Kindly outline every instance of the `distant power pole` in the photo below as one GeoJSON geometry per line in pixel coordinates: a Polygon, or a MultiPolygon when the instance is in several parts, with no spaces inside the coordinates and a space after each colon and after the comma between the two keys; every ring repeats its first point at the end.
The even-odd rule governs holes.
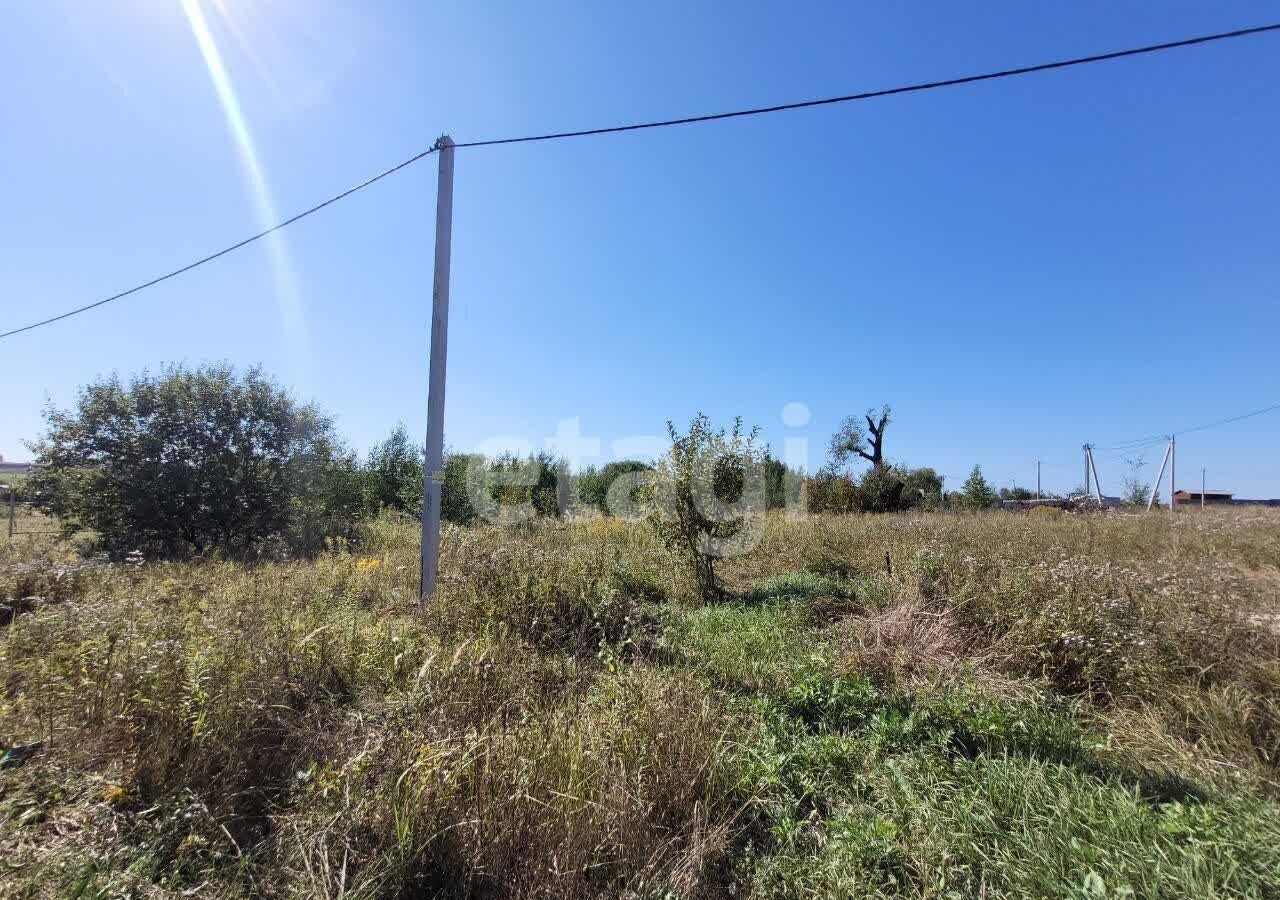
{"type": "Polygon", "coordinates": [[[1086,499],[1090,491],[1090,472],[1089,457],[1090,445],[1085,443],[1082,447],[1084,454],[1084,469],[1085,473],[1084,492],[1086,499]]]}
{"type": "Polygon", "coordinates": [[[1170,444],[1168,444],[1159,469],[1156,480],[1152,487],[1147,506],[1147,511],[1151,510],[1157,498],[1165,470],[1167,464],[1169,460],[1172,447],[1172,438],[1170,438],[1170,444]]]}
{"type": "Polygon", "coordinates": [[[1086,445],[1086,458],[1089,467],[1092,471],[1094,488],[1097,501],[1101,509],[1104,505],[1101,493],[1100,479],[1097,474],[1096,467],[1092,455],[1092,450],[1091,445],[1086,445]]]}
{"type": "Polygon", "coordinates": [[[1036,464],[1037,475],[1036,480],[1037,487],[1036,490],[1036,499],[1042,499],[1041,488],[1041,461],[1037,459],[1036,464]]]}
{"type": "Polygon", "coordinates": [[[1202,511],[1205,507],[1206,475],[1206,468],[1202,466],[1202,488],[1200,500],[1200,504],[1202,511]]]}
{"type": "Polygon", "coordinates": [[[438,573],[440,542],[440,526],[443,473],[443,427],[445,394],[454,160],[454,142],[444,135],[437,143],[439,158],[432,315],[430,342],[428,413],[425,451],[424,488],[421,521],[421,560],[420,599],[425,602],[434,594],[438,573]]]}
{"type": "Polygon", "coordinates": [[[1172,514],[1176,509],[1175,483],[1176,475],[1176,435],[1170,435],[1169,452],[1170,476],[1170,509],[1172,514]]]}

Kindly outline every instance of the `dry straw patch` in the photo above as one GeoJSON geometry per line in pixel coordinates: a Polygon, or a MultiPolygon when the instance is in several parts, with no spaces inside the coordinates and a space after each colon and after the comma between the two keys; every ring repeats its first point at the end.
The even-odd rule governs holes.
{"type": "Polygon", "coordinates": [[[886,607],[850,617],[840,622],[838,647],[842,666],[847,670],[860,670],[886,681],[902,680],[910,683],[984,668],[988,661],[979,636],[959,623],[952,611],[945,606],[916,597],[907,597],[895,601],[886,607]]]}

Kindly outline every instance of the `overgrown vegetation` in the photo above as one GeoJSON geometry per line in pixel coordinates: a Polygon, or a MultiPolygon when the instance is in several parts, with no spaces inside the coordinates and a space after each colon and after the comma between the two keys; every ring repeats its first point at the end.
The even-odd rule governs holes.
{"type": "Polygon", "coordinates": [[[555,456],[446,457],[440,587],[427,605],[417,601],[422,458],[403,426],[361,460],[338,444],[327,421],[254,373],[214,367],[91,385],[75,412],[52,412],[32,496],[99,539],[32,534],[0,546],[0,897],[409,898],[1275,897],[1280,880],[1280,513],[1267,509],[1152,514],[988,511],[997,496],[978,468],[949,496],[933,469],[895,466],[882,455],[888,408],[842,427],[829,465],[809,480],[771,457],[739,420],[726,430],[697,415],[655,467],[630,461],[574,477],[555,456]],[[843,466],[854,455],[872,464],[857,477],[843,466]]]}
{"type": "Polygon", "coordinates": [[[0,736],[6,744],[45,743],[20,765],[0,771],[0,892],[7,896],[646,897],[1269,897],[1280,882],[1280,520],[1272,509],[1180,514],[1033,515],[922,513],[794,519],[772,514],[752,551],[718,561],[718,598],[704,603],[697,580],[645,521],[538,519],[518,527],[446,527],[439,594],[429,608],[416,607],[417,529],[392,515],[367,521],[312,560],[256,562],[81,559],[54,539],[0,547],[0,599],[16,608],[0,646],[0,736]]]}

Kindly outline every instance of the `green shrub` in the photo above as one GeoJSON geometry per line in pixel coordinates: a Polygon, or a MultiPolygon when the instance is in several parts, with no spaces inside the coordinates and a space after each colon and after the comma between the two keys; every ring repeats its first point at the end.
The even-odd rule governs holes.
{"type": "Polygon", "coordinates": [[[763,462],[765,483],[766,505],[768,509],[778,509],[787,508],[799,503],[802,487],[805,481],[803,473],[788,466],[783,462],[775,458],[766,450],[763,462]]]}
{"type": "Polygon", "coordinates": [[[896,469],[903,482],[902,501],[903,508],[937,509],[941,507],[943,495],[943,478],[932,468],[926,467],[904,468],[896,469]]]}
{"type": "Polygon", "coordinates": [[[150,555],[183,556],[211,551],[240,555],[275,539],[297,541],[297,549],[310,550],[335,527],[343,527],[358,510],[354,460],[340,449],[331,421],[311,405],[301,405],[254,367],[241,374],[226,364],[192,369],[174,365],[155,375],[143,372],[126,384],[114,376],[82,387],[75,410],[46,409],[47,434],[33,447],[40,467],[32,478],[43,505],[71,530],[86,528],[98,531],[108,549],[118,552],[140,549],[150,555]]]}
{"type": "Polygon", "coordinates": [[[370,451],[364,466],[365,488],[369,505],[373,510],[392,509],[414,516],[420,515],[423,497],[423,476],[424,466],[421,445],[411,441],[405,428],[401,422],[384,441],[370,451]]]}
{"type": "Polygon", "coordinates": [[[474,477],[482,478],[487,464],[485,458],[479,454],[451,453],[446,454],[444,462],[444,478],[441,495],[441,516],[443,520],[461,525],[471,524],[477,518],[477,511],[473,503],[470,486],[474,477]]]}
{"type": "Polygon", "coordinates": [[[515,523],[537,517],[559,517],[568,505],[569,480],[567,465],[545,450],[522,459],[511,453],[504,453],[492,460],[482,469],[472,466],[468,473],[468,496],[480,507],[474,511],[492,521],[515,523]]]}
{"type": "Polygon", "coordinates": [[[865,471],[858,484],[859,506],[861,510],[874,513],[884,513],[897,511],[905,507],[903,497],[905,486],[904,481],[892,467],[880,465],[871,467],[865,471]]]}
{"type": "Polygon", "coordinates": [[[715,573],[716,559],[745,551],[764,526],[765,494],[761,452],[755,441],[759,430],[744,433],[740,417],[730,431],[713,429],[708,418],[700,413],[691,421],[688,433],[682,436],[668,421],[671,449],[656,469],[654,501],[649,520],[659,537],[691,570],[703,600],[720,597],[724,592],[715,573]]]}
{"type": "Polygon", "coordinates": [[[812,478],[806,479],[804,483],[807,509],[811,514],[832,513],[849,513],[861,510],[861,497],[856,483],[846,475],[839,474],[830,469],[822,469],[812,478]]]}
{"type": "Polygon", "coordinates": [[[611,490],[623,489],[628,491],[627,504],[618,504],[615,500],[615,505],[625,505],[632,509],[637,504],[642,487],[638,485],[631,486],[630,481],[619,484],[619,480],[640,473],[652,471],[652,466],[637,460],[611,461],[601,468],[589,467],[577,476],[576,481],[578,499],[604,515],[615,515],[625,511],[610,509],[609,498],[611,490]]]}

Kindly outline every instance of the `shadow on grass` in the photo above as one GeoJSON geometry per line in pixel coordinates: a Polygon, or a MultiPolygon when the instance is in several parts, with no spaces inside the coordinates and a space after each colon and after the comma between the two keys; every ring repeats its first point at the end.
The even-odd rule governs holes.
{"type": "Polygon", "coordinates": [[[1158,774],[1099,760],[1091,747],[1095,741],[1063,710],[996,698],[964,686],[931,696],[915,696],[880,688],[864,676],[828,677],[811,672],[799,680],[784,697],[783,709],[814,734],[842,733],[866,745],[867,751],[884,758],[925,748],[955,759],[976,760],[982,757],[1013,756],[1069,767],[1100,780],[1121,784],[1133,790],[1147,803],[1202,802],[1210,798],[1203,789],[1190,781],[1172,774],[1158,774]]]}

